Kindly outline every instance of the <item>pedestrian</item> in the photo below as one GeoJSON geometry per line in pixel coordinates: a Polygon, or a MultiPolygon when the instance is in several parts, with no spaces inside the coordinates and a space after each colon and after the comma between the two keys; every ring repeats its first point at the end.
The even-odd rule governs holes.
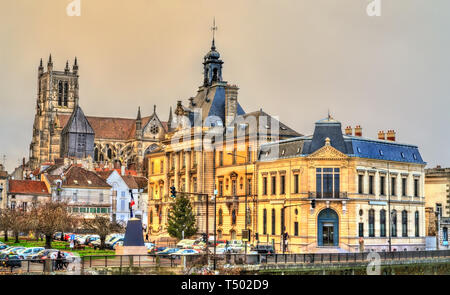
{"type": "Polygon", "coordinates": [[[146,234],[146,240],[148,243],[149,236],[147,231],[146,234]]]}
{"type": "Polygon", "coordinates": [[[359,240],[359,244],[360,252],[363,253],[364,251],[364,241],[363,237],[360,237],[359,240]]]}
{"type": "Polygon", "coordinates": [[[74,248],[74,241],[72,238],[70,241],[70,249],[73,250],[74,248]]]}
{"type": "Polygon", "coordinates": [[[61,270],[62,268],[62,256],[63,258],[61,251],[58,251],[56,259],[56,270],[61,270]]]}

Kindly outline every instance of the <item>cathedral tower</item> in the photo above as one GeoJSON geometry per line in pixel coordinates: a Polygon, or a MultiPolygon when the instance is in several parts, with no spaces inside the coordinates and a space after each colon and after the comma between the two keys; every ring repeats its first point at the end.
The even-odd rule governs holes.
{"type": "Polygon", "coordinates": [[[72,114],[78,104],[79,97],[78,70],[78,66],[76,57],[73,67],[73,71],[70,71],[68,60],[64,71],[54,71],[52,57],[50,54],[47,65],[47,71],[45,71],[41,60],[38,69],[38,83],[35,120],[34,120],[32,141],[30,145],[30,163],[33,168],[37,168],[41,163],[54,160],[60,156],[60,136],[61,130],[55,130],[57,114],[72,114]]]}

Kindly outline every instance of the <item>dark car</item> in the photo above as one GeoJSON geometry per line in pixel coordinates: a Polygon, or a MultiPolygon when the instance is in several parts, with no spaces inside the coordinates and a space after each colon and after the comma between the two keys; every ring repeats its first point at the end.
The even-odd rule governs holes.
{"type": "Polygon", "coordinates": [[[253,249],[259,254],[274,254],[275,252],[275,251],[272,245],[258,245],[253,249]]]}
{"type": "Polygon", "coordinates": [[[0,265],[3,267],[8,267],[12,268],[17,267],[21,267],[22,265],[21,261],[18,255],[10,254],[1,254],[0,257],[0,265]]]}

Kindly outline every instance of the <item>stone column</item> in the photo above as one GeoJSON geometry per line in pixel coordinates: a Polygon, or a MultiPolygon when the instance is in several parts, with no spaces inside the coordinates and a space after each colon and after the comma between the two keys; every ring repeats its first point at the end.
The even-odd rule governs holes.
{"type": "Polygon", "coordinates": [[[174,153],[175,165],[174,177],[176,190],[179,190],[180,181],[179,177],[180,165],[180,156],[179,152],[175,152],[177,153],[174,153]]]}
{"type": "Polygon", "coordinates": [[[191,188],[190,183],[191,185],[190,176],[191,158],[191,154],[190,152],[186,152],[185,155],[185,162],[186,160],[185,167],[185,191],[187,192],[191,192],[191,188]]]}

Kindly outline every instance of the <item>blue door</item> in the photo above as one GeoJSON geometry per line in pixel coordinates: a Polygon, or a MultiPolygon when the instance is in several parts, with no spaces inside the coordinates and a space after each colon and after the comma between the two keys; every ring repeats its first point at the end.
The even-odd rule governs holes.
{"type": "Polygon", "coordinates": [[[328,208],[321,211],[318,216],[318,234],[317,238],[319,246],[339,246],[339,227],[338,214],[333,210],[328,208]]]}

